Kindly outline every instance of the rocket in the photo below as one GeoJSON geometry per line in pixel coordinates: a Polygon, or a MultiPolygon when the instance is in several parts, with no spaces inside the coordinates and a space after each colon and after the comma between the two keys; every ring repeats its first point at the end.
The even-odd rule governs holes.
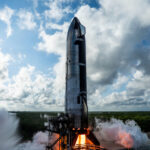
{"type": "Polygon", "coordinates": [[[85,28],[80,22],[77,17],[76,18],[75,16],[70,25],[67,36],[67,53],[66,72],[66,84],[65,103],[65,108],[66,114],[69,114],[73,119],[73,127],[76,128],[87,128],[88,126],[88,116],[87,97],[87,93],[86,74],[86,52],[85,39],[85,35],[86,31],[85,28]]]}
{"type": "MultiPolygon", "coordinates": [[[[87,149],[92,149],[103,150],[105,149],[100,146],[100,143],[94,134],[92,130],[88,128],[88,115],[87,98],[87,94],[86,71],[86,48],[85,35],[86,31],[85,28],[80,22],[77,17],[74,17],[69,27],[69,29],[67,35],[67,43],[66,76],[66,81],[65,104],[65,113],[62,113],[56,117],[49,117],[48,120],[48,126],[47,130],[49,131],[49,135],[51,135],[51,133],[55,133],[59,134],[59,138],[52,144],[50,143],[46,146],[47,150],[53,150],[55,144],[59,141],[59,150],[64,150],[87,149]]],[[[50,140],[51,136],[50,138],[49,136],[49,142],[50,140]]]]}

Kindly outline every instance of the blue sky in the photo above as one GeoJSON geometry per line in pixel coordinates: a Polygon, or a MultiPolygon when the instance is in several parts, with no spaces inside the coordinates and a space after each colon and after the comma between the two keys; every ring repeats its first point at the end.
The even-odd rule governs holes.
{"type": "Polygon", "coordinates": [[[71,0],[11,0],[1,0],[0,9],[0,106],[9,110],[51,111],[64,110],[65,69],[66,51],[66,36],[69,25],[73,17],[77,16],[81,22],[86,28],[87,58],[87,72],[88,94],[88,102],[89,110],[105,111],[136,110],[150,110],[150,87],[148,83],[150,82],[150,71],[149,67],[150,63],[150,9],[149,11],[150,3],[148,0],[144,1],[140,0],[126,0],[128,1],[116,0],[113,1],[109,0],[83,0],[79,1],[71,0]]]}

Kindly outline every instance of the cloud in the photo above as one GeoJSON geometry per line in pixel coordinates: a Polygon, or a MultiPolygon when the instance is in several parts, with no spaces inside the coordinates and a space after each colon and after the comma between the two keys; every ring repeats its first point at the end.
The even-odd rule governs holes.
{"type": "MultiPolygon", "coordinates": [[[[69,23],[65,23],[60,27],[59,25],[55,28],[59,27],[60,31],[56,32],[53,34],[47,34],[44,28],[42,26],[40,29],[39,33],[39,37],[41,40],[42,41],[38,43],[37,48],[37,49],[41,51],[45,51],[50,54],[53,54],[51,53],[58,55],[59,58],[57,63],[56,63],[52,69],[53,73],[55,77],[53,80],[53,86],[56,99],[60,99],[63,103],[64,102],[64,98],[65,80],[65,72],[66,50],[66,46],[65,48],[66,42],[66,36],[69,23]]],[[[54,25],[55,27],[55,24],[54,25]]]]}
{"type": "Polygon", "coordinates": [[[34,18],[34,14],[33,16],[32,12],[30,12],[24,9],[22,9],[18,12],[17,16],[19,17],[17,21],[17,23],[20,29],[25,30],[26,29],[27,30],[31,30],[35,29],[36,25],[37,26],[35,21],[34,18]]]}
{"type": "Polygon", "coordinates": [[[41,73],[36,71],[34,66],[28,66],[26,67],[22,67],[20,70],[17,75],[13,76],[13,77],[10,83],[8,85],[6,90],[5,88],[5,92],[7,93],[7,98],[5,94],[5,96],[4,98],[8,100],[6,101],[12,101],[14,102],[14,106],[15,108],[15,103],[19,104],[25,109],[25,106],[27,110],[38,109],[36,108],[41,109],[47,107],[44,105],[53,105],[57,103],[58,101],[55,97],[53,93],[53,82],[52,78],[41,73]],[[22,102],[23,104],[22,106],[21,104],[22,102]]]}
{"type": "Polygon", "coordinates": [[[53,33],[55,34],[47,34],[44,28],[43,27],[42,25],[40,28],[39,33],[39,37],[41,40],[38,44],[38,50],[45,51],[48,53],[53,53],[57,55],[64,56],[65,56],[65,48],[66,50],[65,44],[66,40],[66,36],[68,25],[69,24],[65,24],[64,29],[63,27],[63,31],[59,32],[60,31],[53,33]]]}
{"type": "MultiPolygon", "coordinates": [[[[20,68],[19,72],[11,77],[9,77],[9,73],[8,71],[9,65],[13,60],[13,58],[8,54],[4,54],[1,50],[0,53],[0,104],[1,106],[6,108],[9,110],[48,110],[48,111],[57,109],[61,108],[62,111],[62,107],[64,104],[63,97],[57,96],[55,95],[58,95],[54,87],[59,85],[55,85],[55,80],[51,73],[47,74],[37,71],[35,67],[30,65],[25,66],[20,68]],[[51,107],[49,106],[55,106],[53,107],[49,108],[51,107]]],[[[22,55],[20,56],[22,60],[22,55]]]]}
{"type": "Polygon", "coordinates": [[[59,99],[56,99],[54,93],[53,85],[53,81],[50,77],[38,72],[36,72],[35,67],[31,66],[26,66],[28,67],[22,67],[18,73],[17,75],[13,76],[13,77],[10,81],[7,86],[3,87],[3,91],[1,92],[0,93],[0,103],[3,104],[3,102],[6,103],[6,107],[9,109],[14,110],[52,110],[54,109],[49,106],[56,105],[54,106],[58,105],[58,107],[64,104],[62,103],[64,102],[59,102],[59,99]],[[18,107],[19,105],[19,109],[18,107]]]}
{"type": "Polygon", "coordinates": [[[37,0],[32,0],[33,4],[33,9],[36,16],[37,17],[40,19],[40,15],[37,10],[39,3],[39,1],[37,0]]]}
{"type": "MultiPolygon", "coordinates": [[[[135,84],[132,80],[135,76],[139,76],[133,74],[137,71],[142,71],[144,77],[149,77],[150,69],[149,70],[150,60],[150,42],[149,38],[150,32],[150,23],[149,12],[150,2],[147,0],[143,2],[142,0],[134,1],[136,0],[128,1],[114,0],[113,3],[108,0],[100,0],[99,3],[101,7],[99,8],[93,8],[88,5],[83,5],[79,8],[75,14],[80,20],[82,24],[86,26],[87,34],[86,33],[87,45],[87,69],[88,81],[89,103],[94,105],[97,104],[100,106],[106,106],[107,104],[122,105],[136,105],[143,104],[148,101],[144,96],[141,100],[140,95],[144,94],[144,90],[138,87],[136,91],[132,90],[131,94],[129,87],[130,83],[135,84]],[[103,94],[109,88],[109,92],[104,97],[103,94]],[[133,95],[138,95],[134,98],[133,95]]],[[[50,28],[60,30],[52,35],[48,35],[45,31],[40,32],[40,36],[43,41],[38,44],[39,50],[43,50],[49,53],[54,53],[60,56],[62,60],[58,64],[64,63],[65,57],[65,51],[66,28],[67,26],[56,24],[50,23],[46,25],[50,28]]],[[[63,72],[56,74],[56,78],[60,79],[63,72]]],[[[54,68],[57,68],[59,72],[60,68],[56,64],[54,68]]],[[[143,79],[140,83],[146,84],[143,79]]],[[[60,20],[63,16],[57,16],[60,20]]],[[[65,82],[60,82],[60,85],[65,82]]],[[[66,71],[63,69],[64,73],[66,71]]]]}
{"type": "MultiPolygon", "coordinates": [[[[56,1],[50,0],[44,4],[48,7],[39,18],[41,19],[39,23],[41,25],[38,34],[39,42],[37,45],[37,51],[44,51],[49,54],[54,54],[58,57],[58,61],[52,69],[53,75],[52,77],[48,76],[43,73],[37,71],[35,67],[30,65],[22,67],[18,73],[12,79],[8,78],[8,63],[5,64],[6,71],[5,78],[10,80],[7,86],[3,84],[3,88],[1,88],[0,95],[1,99],[6,99],[9,103],[9,107],[17,108],[12,104],[14,100],[21,108],[25,108],[22,103],[30,109],[37,109],[41,107],[46,108],[51,105],[59,106],[59,102],[62,107],[64,102],[65,82],[65,72],[66,50],[66,39],[68,27],[71,21],[72,20],[65,21],[69,14],[73,14],[78,17],[81,22],[86,28],[87,58],[87,65],[88,99],[89,107],[98,109],[100,108],[107,109],[109,106],[109,110],[126,108],[126,106],[143,110],[150,105],[149,99],[150,97],[150,88],[148,84],[150,79],[150,42],[149,38],[150,34],[150,9],[149,11],[150,4],[149,0],[142,1],[142,0],[130,0],[125,1],[117,0],[112,1],[108,0],[99,0],[99,8],[90,7],[89,5],[83,4],[77,8],[71,8],[71,3],[67,0],[56,1]]],[[[21,9],[18,13],[18,18],[17,22],[20,28],[23,29],[32,30],[37,26],[38,22],[35,22],[35,17],[31,12],[24,9],[21,9]]],[[[39,5],[36,0],[34,4],[35,13],[40,13],[36,9],[39,5]]]]}
{"type": "Polygon", "coordinates": [[[45,2],[45,4],[49,9],[44,12],[46,18],[57,22],[61,20],[62,18],[68,14],[73,13],[72,9],[70,8],[72,7],[69,7],[68,3],[71,3],[71,1],[65,0],[50,0],[47,2],[45,2]]]}
{"type": "Polygon", "coordinates": [[[122,76],[124,75],[120,76],[122,75],[118,75],[117,81],[113,84],[113,88],[116,89],[120,89],[122,85],[126,84],[127,83],[129,79],[128,80],[127,76],[122,76]]]}
{"type": "Polygon", "coordinates": [[[150,105],[150,92],[149,94],[150,89],[150,85],[148,84],[150,80],[150,76],[149,75],[145,75],[141,72],[137,70],[134,75],[134,77],[131,82],[128,83],[127,88],[127,93],[128,97],[132,98],[137,99],[137,103],[140,102],[146,103],[146,104],[150,105]]]}
{"type": "Polygon", "coordinates": [[[46,24],[46,29],[55,29],[61,31],[65,30],[66,32],[66,30],[69,26],[69,23],[66,22],[62,25],[57,24],[49,22],[49,23],[46,24]]]}
{"type": "Polygon", "coordinates": [[[0,48],[0,82],[2,83],[8,79],[8,66],[12,58],[11,57],[9,54],[3,54],[0,48]]]}
{"type": "Polygon", "coordinates": [[[4,109],[0,108],[0,149],[3,150],[12,150],[12,149],[14,150],[17,144],[18,143],[20,142],[20,138],[18,134],[17,133],[18,129],[17,129],[19,122],[19,121],[14,114],[10,114],[4,109]]]}
{"type": "Polygon", "coordinates": [[[7,37],[9,37],[12,33],[11,23],[11,19],[14,13],[14,10],[10,8],[7,6],[4,7],[4,8],[0,10],[0,20],[7,24],[7,29],[6,34],[7,32],[7,37]]]}
{"type": "MultiPolygon", "coordinates": [[[[131,81],[125,83],[127,84],[126,89],[125,89],[122,91],[116,91],[112,92],[106,96],[101,96],[99,101],[97,101],[93,104],[96,105],[103,107],[107,106],[109,108],[113,106],[120,106],[116,109],[118,110],[122,110],[123,107],[126,110],[149,110],[150,102],[150,88],[149,84],[150,78],[149,76],[143,74],[137,70],[133,75],[134,76],[131,80],[131,81]]],[[[98,99],[98,95],[100,95],[100,93],[99,92],[96,96],[98,99]]],[[[94,94],[92,94],[91,96],[92,98],[94,94]]],[[[117,82],[113,84],[116,85],[117,82]]]]}
{"type": "MultiPolygon", "coordinates": [[[[145,39],[146,43],[150,43],[149,39],[150,31],[149,11],[150,3],[149,1],[144,1],[144,2],[140,0],[136,1],[124,1],[116,0],[112,2],[108,0],[101,0],[100,3],[101,7],[97,9],[95,8],[91,8],[87,5],[81,6],[76,14],[76,15],[80,20],[86,27],[87,31],[87,58],[88,82],[90,83],[90,87],[88,89],[93,91],[93,95],[95,89],[108,88],[110,89],[110,86],[114,86],[115,88],[119,88],[121,83],[127,83],[131,81],[126,80],[131,78],[135,71],[142,71],[144,76],[149,76],[150,54],[150,44],[142,44],[145,39]],[[143,9],[145,13],[143,15],[143,9]]],[[[116,93],[111,90],[109,95],[105,98],[103,97],[98,100],[100,105],[103,99],[105,99],[105,104],[109,103],[121,101],[120,105],[125,103],[132,98],[128,96],[128,86],[127,89],[123,89],[127,92],[120,92],[116,93]],[[126,101],[120,100],[126,97],[126,101]],[[121,95],[121,97],[118,96],[121,95]]],[[[137,94],[142,94],[143,90],[139,90],[137,94]]],[[[134,100],[131,100],[131,102],[128,101],[129,104],[134,104],[134,100]]],[[[145,81],[141,81],[142,83],[145,81]]],[[[138,99],[137,105],[139,101],[138,99]]],[[[137,88],[140,89],[140,87],[137,88]]]]}

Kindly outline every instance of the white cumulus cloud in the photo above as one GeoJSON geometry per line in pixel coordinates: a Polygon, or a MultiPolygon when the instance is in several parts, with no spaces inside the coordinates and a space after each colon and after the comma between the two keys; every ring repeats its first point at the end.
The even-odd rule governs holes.
{"type": "Polygon", "coordinates": [[[45,11],[44,13],[46,18],[51,20],[52,19],[57,22],[61,20],[64,16],[68,14],[73,13],[72,8],[71,10],[71,6],[70,8],[68,4],[67,6],[68,3],[72,1],[72,0],[71,1],[65,0],[50,0],[47,2],[45,2],[45,5],[50,9],[45,10],[45,11]],[[65,7],[62,5],[65,4],[65,7]]]}
{"type": "Polygon", "coordinates": [[[24,9],[22,9],[18,12],[17,16],[19,17],[17,23],[20,29],[24,30],[25,29],[30,30],[35,29],[36,25],[37,27],[34,17],[34,15],[32,14],[33,13],[24,9]]]}
{"type": "Polygon", "coordinates": [[[11,23],[11,19],[14,13],[14,10],[10,8],[7,6],[6,6],[2,9],[0,9],[0,20],[4,22],[5,24],[6,22],[7,28],[6,33],[8,38],[12,33],[11,23]]]}
{"type": "MultiPolygon", "coordinates": [[[[87,34],[86,33],[87,45],[87,69],[88,81],[89,103],[94,104],[92,105],[98,104],[100,106],[112,105],[121,106],[127,105],[134,106],[137,104],[137,108],[142,103],[144,108],[145,101],[149,103],[145,97],[140,98],[139,96],[135,97],[132,97],[128,85],[137,83],[133,83],[132,79],[139,76],[138,73],[135,75],[133,74],[137,71],[143,71],[143,78],[150,75],[150,71],[149,67],[150,63],[150,50],[149,52],[150,44],[149,46],[142,44],[143,40],[149,41],[150,32],[150,17],[149,12],[150,3],[148,0],[144,1],[140,0],[126,0],[128,1],[114,0],[113,2],[109,0],[99,0],[100,8],[93,8],[88,5],[80,6],[75,15],[78,17],[82,24],[86,26],[87,34]],[[124,84],[126,87],[120,91],[113,91],[115,90],[119,90],[124,84]],[[108,88],[109,90],[107,94],[103,94],[108,88]]],[[[38,44],[38,49],[45,51],[49,53],[54,53],[60,56],[60,61],[55,65],[54,70],[58,70],[56,76],[57,79],[62,79],[62,74],[65,74],[65,69],[60,69],[60,64],[65,62],[66,48],[66,26],[58,24],[53,24],[52,22],[46,25],[51,29],[56,29],[60,30],[51,35],[47,34],[45,30],[39,31],[40,38],[43,40],[38,44]]],[[[60,85],[64,83],[65,82],[60,82],[60,85]]],[[[144,80],[140,80],[144,84],[144,80]]],[[[138,92],[142,94],[142,90],[138,92]]],[[[58,16],[59,19],[63,16],[58,16]]],[[[61,91],[64,91],[63,87],[61,91]]]]}
{"type": "MultiPolygon", "coordinates": [[[[53,78],[42,73],[37,72],[36,68],[30,65],[20,68],[18,74],[14,75],[12,79],[8,78],[8,65],[9,59],[5,62],[0,63],[6,67],[1,67],[0,71],[3,70],[5,78],[9,80],[8,85],[2,84],[3,86],[2,90],[0,93],[0,99],[4,99],[9,101],[9,107],[17,108],[11,103],[14,101],[21,106],[19,108],[24,108],[21,103],[25,104],[30,109],[36,109],[40,106],[45,108],[50,105],[54,104],[63,106],[64,101],[65,81],[66,42],[67,31],[71,20],[65,22],[61,24],[62,19],[68,16],[68,14],[73,14],[78,17],[81,22],[86,28],[87,63],[88,100],[90,105],[89,107],[98,109],[103,108],[103,110],[109,108],[109,110],[116,108],[122,110],[127,108],[125,107],[144,110],[150,105],[150,88],[149,84],[150,76],[150,39],[149,41],[150,33],[150,0],[128,0],[124,1],[120,0],[99,0],[98,2],[100,6],[99,8],[93,8],[86,4],[82,4],[78,9],[71,10],[69,4],[68,0],[57,1],[49,0],[43,4],[47,6],[40,18],[46,20],[40,22],[41,26],[38,33],[39,41],[37,45],[37,51],[44,51],[49,54],[54,54],[58,56],[58,62],[51,69],[53,73],[53,78]],[[64,9],[64,4],[68,4],[66,6],[64,9]]],[[[37,25],[33,14],[29,11],[22,9],[17,13],[18,17],[17,22],[20,28],[30,30],[34,29],[37,25]]],[[[36,1],[34,8],[39,13],[37,8],[39,4],[36,1]]],[[[9,25],[11,21],[2,20],[9,25]]],[[[0,53],[2,58],[4,54],[0,53]]],[[[6,101],[2,103],[6,105],[6,101]]]]}
{"type": "Polygon", "coordinates": [[[0,48],[0,81],[1,83],[7,80],[8,78],[8,66],[12,58],[11,57],[9,54],[4,54],[0,48]]]}

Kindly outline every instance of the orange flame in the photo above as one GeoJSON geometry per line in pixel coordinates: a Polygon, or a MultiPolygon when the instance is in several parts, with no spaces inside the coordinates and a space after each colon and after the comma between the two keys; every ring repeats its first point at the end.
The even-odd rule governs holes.
{"type": "Polygon", "coordinates": [[[80,134],[80,136],[79,134],[75,145],[84,144],[86,143],[86,138],[85,134],[80,134]]]}
{"type": "Polygon", "coordinates": [[[94,145],[92,142],[92,141],[89,140],[86,136],[86,134],[79,134],[75,144],[75,146],[79,146],[80,147],[81,146],[83,148],[80,148],[84,150],[89,149],[93,150],[98,149],[104,149],[104,147],[98,145],[94,145]]]}
{"type": "MultiPolygon", "coordinates": [[[[59,138],[59,134],[57,134],[53,133],[52,135],[52,139],[51,137],[49,143],[53,144],[55,140],[57,140],[59,138]]],[[[55,150],[59,150],[59,142],[57,142],[54,146],[54,148],[55,150]]]]}
{"type": "Polygon", "coordinates": [[[118,135],[120,140],[119,143],[120,144],[122,145],[126,148],[132,148],[133,147],[133,143],[134,143],[132,138],[130,134],[125,132],[126,131],[122,131],[118,133],[120,134],[118,135]]]}

